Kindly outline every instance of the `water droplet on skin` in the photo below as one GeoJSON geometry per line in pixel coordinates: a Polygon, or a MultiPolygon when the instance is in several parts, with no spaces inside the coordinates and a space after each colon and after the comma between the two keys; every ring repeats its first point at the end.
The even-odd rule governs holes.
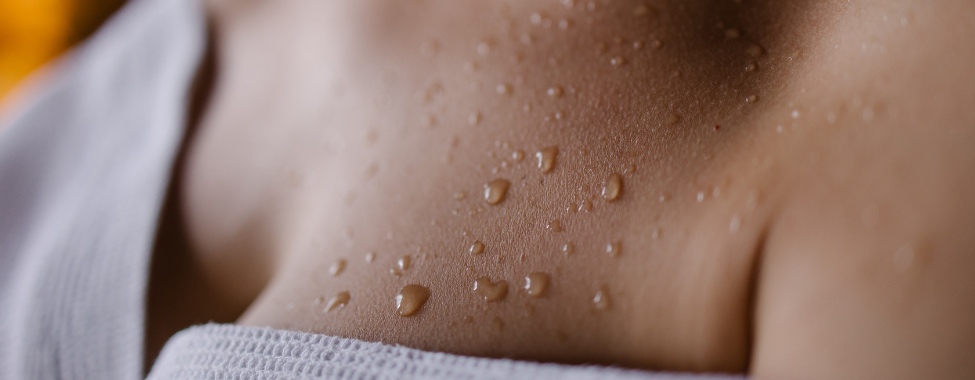
{"type": "Polygon", "coordinates": [[[757,70],[757,64],[754,62],[750,62],[746,64],[745,68],[744,68],[746,72],[751,72],[757,70]]]}
{"type": "Polygon", "coordinates": [[[660,235],[660,230],[658,229],[654,229],[652,233],[652,238],[654,239],[658,239],[660,235]]]}
{"type": "Polygon", "coordinates": [[[601,42],[596,44],[595,49],[597,54],[602,54],[606,49],[606,44],[603,42],[601,42]]]}
{"type": "Polygon", "coordinates": [[[543,18],[543,16],[539,13],[535,12],[530,15],[530,20],[531,24],[537,26],[541,25],[543,18]]]}
{"type": "Polygon", "coordinates": [[[571,26],[571,22],[570,21],[566,19],[563,19],[559,21],[559,28],[562,30],[566,30],[571,26]]]}
{"type": "Polygon", "coordinates": [[[636,17],[641,17],[646,15],[650,13],[650,8],[645,5],[641,4],[640,3],[633,11],[633,16],[636,17]]]}
{"type": "Polygon", "coordinates": [[[867,107],[863,109],[862,114],[863,120],[867,122],[871,122],[873,120],[874,116],[874,112],[872,108],[871,107],[867,107]]]}
{"type": "Polygon", "coordinates": [[[472,126],[476,126],[480,122],[481,118],[481,116],[480,112],[475,111],[470,114],[468,118],[468,124],[472,126]]]}
{"type": "Polygon", "coordinates": [[[789,56],[790,61],[793,61],[798,60],[802,53],[802,50],[794,50],[789,56]]]}
{"type": "Polygon", "coordinates": [[[699,192],[698,192],[696,199],[697,199],[697,202],[703,202],[705,198],[705,195],[703,191],[699,192]]]}
{"type": "Polygon", "coordinates": [[[350,300],[350,293],[347,291],[343,291],[331,298],[324,309],[326,313],[345,306],[350,300]]]}
{"type": "Polygon", "coordinates": [[[435,126],[437,121],[435,117],[433,115],[427,114],[429,115],[424,115],[421,119],[421,125],[425,127],[430,128],[435,126]]]}
{"type": "Polygon", "coordinates": [[[489,182],[484,185],[484,199],[488,204],[495,205],[501,202],[506,198],[506,194],[511,182],[504,179],[496,179],[489,182]]]}
{"type": "Polygon", "coordinates": [[[469,254],[473,255],[477,255],[482,253],[483,252],[485,247],[483,243],[479,241],[475,241],[469,248],[469,254]]]}
{"type": "Polygon", "coordinates": [[[668,126],[673,125],[679,122],[680,120],[680,116],[675,113],[671,112],[665,116],[663,123],[668,126]]]}
{"type": "Polygon", "coordinates": [[[463,323],[469,324],[474,322],[474,318],[472,316],[468,315],[469,316],[464,316],[462,319],[463,323]]]}
{"type": "Polygon", "coordinates": [[[735,233],[739,231],[741,226],[742,221],[740,217],[738,215],[734,215],[731,219],[729,227],[729,229],[731,233],[735,233]]]}
{"type": "Polygon", "coordinates": [[[365,256],[365,258],[364,258],[367,263],[370,263],[374,261],[376,256],[375,252],[368,252],[365,256]]]}
{"type": "Polygon", "coordinates": [[[730,28],[725,30],[724,34],[726,39],[736,39],[740,37],[741,33],[737,28],[730,28]]]}
{"type": "Polygon", "coordinates": [[[776,129],[777,133],[781,133],[783,132],[783,128],[780,124],[776,129]]]}
{"type": "Polygon", "coordinates": [[[476,63],[474,62],[468,62],[463,65],[463,70],[466,74],[470,75],[472,74],[476,71],[478,67],[476,63]]]}
{"type": "Polygon", "coordinates": [[[322,296],[318,296],[313,302],[314,305],[319,305],[323,303],[324,301],[324,297],[322,296]]]}
{"type": "Polygon", "coordinates": [[[390,270],[389,268],[389,273],[395,276],[400,277],[404,274],[402,272],[400,269],[396,268],[391,268],[390,270]]]}
{"type": "Polygon", "coordinates": [[[427,301],[431,294],[429,289],[423,285],[411,284],[403,287],[395,297],[395,301],[398,313],[402,316],[405,317],[411,316],[418,312],[427,301]]]}
{"type": "Polygon", "coordinates": [[[513,152],[512,153],[512,158],[515,162],[519,162],[523,160],[524,156],[524,151],[519,149],[513,152]]]}
{"type": "Polygon", "coordinates": [[[566,211],[573,213],[577,212],[579,205],[573,202],[568,205],[566,211]]]}
{"type": "Polygon", "coordinates": [[[561,222],[557,219],[553,220],[547,224],[546,229],[550,230],[550,231],[558,233],[563,231],[563,229],[561,225],[561,222]]]}
{"type": "Polygon", "coordinates": [[[759,45],[754,43],[750,43],[746,49],[747,54],[752,57],[756,58],[760,57],[763,53],[764,49],[759,45]]]}
{"type": "Polygon", "coordinates": [[[574,0],[562,0],[560,1],[566,8],[570,8],[569,9],[573,8],[575,4],[574,0]]]}
{"type": "Polygon", "coordinates": [[[411,262],[411,257],[409,256],[404,256],[397,261],[397,268],[402,271],[409,269],[411,262]]]}
{"type": "Polygon", "coordinates": [[[556,85],[556,86],[551,87],[547,90],[547,94],[552,97],[559,97],[563,94],[563,90],[561,86],[556,85]]]}
{"type": "Polygon", "coordinates": [[[494,317],[492,320],[492,324],[495,328],[500,330],[504,328],[504,324],[503,320],[499,317],[494,317]]]}
{"type": "Polygon", "coordinates": [[[509,94],[511,91],[511,86],[506,84],[499,84],[496,88],[497,93],[503,95],[509,94]]]}
{"type": "Polygon", "coordinates": [[[791,116],[792,118],[797,119],[799,118],[800,114],[798,110],[794,110],[793,112],[792,110],[791,116]]]}
{"type": "Polygon", "coordinates": [[[536,153],[537,162],[537,166],[539,170],[543,173],[547,173],[551,171],[555,164],[557,157],[559,153],[559,148],[556,146],[551,146],[542,149],[536,153]]]}
{"type": "Polygon", "coordinates": [[[345,259],[340,259],[333,263],[330,268],[329,273],[333,276],[337,276],[341,274],[344,270],[346,268],[347,262],[345,259]]]}
{"type": "Polygon", "coordinates": [[[454,193],[453,196],[456,200],[462,200],[466,198],[466,192],[462,190],[454,193]]]}
{"type": "Polygon", "coordinates": [[[637,50],[641,49],[643,45],[642,41],[634,41],[632,45],[635,50],[637,50]]]}
{"type": "Polygon", "coordinates": [[[485,56],[489,55],[491,51],[491,48],[489,44],[485,42],[482,42],[477,45],[477,50],[480,55],[485,56]]]}
{"type": "Polygon", "coordinates": [[[759,98],[755,95],[751,95],[746,98],[746,102],[749,103],[755,103],[758,99],[759,98]]]}
{"type": "Polygon", "coordinates": [[[506,297],[508,290],[508,284],[505,280],[500,280],[497,282],[491,282],[489,277],[485,277],[487,276],[476,279],[473,290],[478,294],[483,297],[486,302],[493,302],[501,300],[506,297]]]}
{"type": "Polygon", "coordinates": [[[616,56],[610,60],[611,65],[618,67],[624,65],[626,62],[625,58],[621,56],[616,56]]]}
{"type": "Polygon", "coordinates": [[[636,165],[631,163],[632,164],[628,164],[625,169],[624,167],[623,173],[624,175],[631,174],[635,173],[636,169],[636,165]]]}
{"type": "Polygon", "coordinates": [[[603,290],[598,290],[593,299],[593,303],[594,307],[598,310],[606,310],[610,308],[611,304],[610,298],[607,291],[603,290]]]}
{"type": "Polygon", "coordinates": [[[562,252],[567,255],[573,254],[574,250],[574,245],[571,243],[567,243],[562,246],[562,252]]]}
{"type": "Polygon", "coordinates": [[[536,272],[530,274],[525,277],[525,288],[530,297],[541,297],[546,292],[550,279],[549,275],[544,273],[536,272]]]}
{"type": "Polygon", "coordinates": [[[621,251],[621,247],[619,242],[611,242],[606,245],[606,253],[610,255],[612,257],[617,257],[620,255],[621,251]]]}
{"type": "Polygon", "coordinates": [[[580,204],[579,209],[580,213],[582,211],[588,212],[592,210],[593,205],[591,201],[587,200],[585,200],[580,204]]]}
{"type": "Polygon", "coordinates": [[[894,254],[893,259],[894,268],[897,273],[905,273],[913,266],[915,259],[915,251],[913,247],[909,245],[906,245],[899,248],[894,254]]]}
{"type": "Polygon", "coordinates": [[[618,173],[611,173],[604,182],[604,185],[602,191],[602,195],[605,200],[612,202],[616,200],[621,194],[623,190],[623,180],[622,176],[618,173]]]}

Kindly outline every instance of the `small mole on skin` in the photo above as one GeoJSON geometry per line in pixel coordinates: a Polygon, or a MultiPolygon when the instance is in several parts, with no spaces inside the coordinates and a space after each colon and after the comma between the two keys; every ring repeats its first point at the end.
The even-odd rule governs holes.
{"type": "Polygon", "coordinates": [[[411,316],[418,312],[422,306],[426,303],[430,296],[430,290],[424,286],[415,284],[411,284],[403,287],[395,297],[395,301],[398,313],[402,316],[405,317],[411,316]]]}

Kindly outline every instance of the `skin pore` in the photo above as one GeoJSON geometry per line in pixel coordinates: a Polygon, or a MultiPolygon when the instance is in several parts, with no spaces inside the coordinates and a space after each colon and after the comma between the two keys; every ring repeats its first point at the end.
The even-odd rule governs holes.
{"type": "Polygon", "coordinates": [[[214,30],[214,81],[175,175],[156,250],[149,307],[148,348],[151,357],[172,333],[191,324],[212,320],[334,335],[459,354],[571,363],[596,363],[662,370],[745,372],[759,378],[965,378],[975,375],[975,236],[975,170],[975,49],[968,41],[975,30],[973,6],[962,2],[860,1],[433,1],[214,1],[209,4],[214,30]],[[394,298],[409,283],[428,287],[431,296],[414,316],[398,315],[394,298]],[[485,185],[499,178],[510,183],[502,201],[486,202],[485,185]],[[540,297],[526,292],[525,277],[540,272],[550,280],[540,297]],[[541,170],[536,155],[551,147],[558,147],[551,170],[541,170]],[[329,300],[347,291],[346,305],[325,312],[329,300]],[[484,252],[470,253],[477,241],[484,252]]]}

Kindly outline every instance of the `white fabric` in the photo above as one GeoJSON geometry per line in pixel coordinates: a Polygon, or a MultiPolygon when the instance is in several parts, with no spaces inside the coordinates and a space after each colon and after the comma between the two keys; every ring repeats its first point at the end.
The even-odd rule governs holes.
{"type": "Polygon", "coordinates": [[[182,135],[189,88],[205,47],[205,22],[200,4],[193,0],[134,0],[85,44],[62,59],[50,71],[51,76],[0,124],[0,311],[0,379],[140,379],[143,373],[143,342],[149,257],[171,166],[182,135]]]}
{"type": "Polygon", "coordinates": [[[148,380],[235,379],[406,379],[442,380],[455,379],[479,380],[564,379],[576,380],[597,379],[640,380],[701,379],[741,379],[733,376],[712,376],[666,373],[655,373],[610,367],[548,364],[502,359],[489,359],[428,352],[402,347],[320,335],[232,325],[211,324],[191,328],[177,334],[167,343],[148,380]]]}
{"type": "MultiPolygon", "coordinates": [[[[196,0],[133,0],[88,42],[55,65],[47,82],[0,123],[0,380],[41,379],[138,379],[142,377],[146,294],[152,244],[171,169],[185,125],[190,87],[205,47],[204,13],[196,0]]],[[[311,334],[227,325],[207,325],[182,331],[166,345],[149,378],[156,380],[183,379],[287,379],[310,378],[351,379],[513,379],[548,378],[585,379],[671,379],[678,375],[589,366],[572,366],[465,357],[311,334]]]]}

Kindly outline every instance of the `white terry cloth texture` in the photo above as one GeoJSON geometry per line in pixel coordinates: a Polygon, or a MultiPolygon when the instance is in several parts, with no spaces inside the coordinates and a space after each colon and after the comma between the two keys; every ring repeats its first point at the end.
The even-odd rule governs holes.
{"type": "Polygon", "coordinates": [[[147,278],[154,236],[171,169],[184,130],[190,88],[204,52],[206,32],[203,10],[197,0],[133,0],[87,42],[50,67],[49,75],[0,123],[0,379],[80,379],[121,380],[142,378],[147,278]]]}
{"type": "Polygon", "coordinates": [[[583,380],[591,379],[646,380],[742,379],[743,377],[652,372],[600,366],[550,364],[500,359],[475,358],[441,353],[427,352],[409,348],[320,335],[233,325],[211,324],[189,328],[177,334],[168,342],[148,379],[154,380],[229,379],[403,379],[445,380],[450,379],[481,380],[560,379],[583,380]]]}
{"type": "MultiPolygon", "coordinates": [[[[132,380],[142,378],[146,295],[152,244],[172,167],[183,134],[192,82],[205,50],[206,32],[204,12],[197,0],[132,0],[90,40],[50,68],[50,75],[0,125],[0,380],[59,379],[132,380]]],[[[187,329],[169,341],[150,375],[150,379],[289,379],[312,378],[343,379],[526,379],[531,378],[606,379],[738,378],[717,376],[668,374],[590,366],[574,366],[467,357],[318,335],[230,325],[209,325],[187,329]]]]}

